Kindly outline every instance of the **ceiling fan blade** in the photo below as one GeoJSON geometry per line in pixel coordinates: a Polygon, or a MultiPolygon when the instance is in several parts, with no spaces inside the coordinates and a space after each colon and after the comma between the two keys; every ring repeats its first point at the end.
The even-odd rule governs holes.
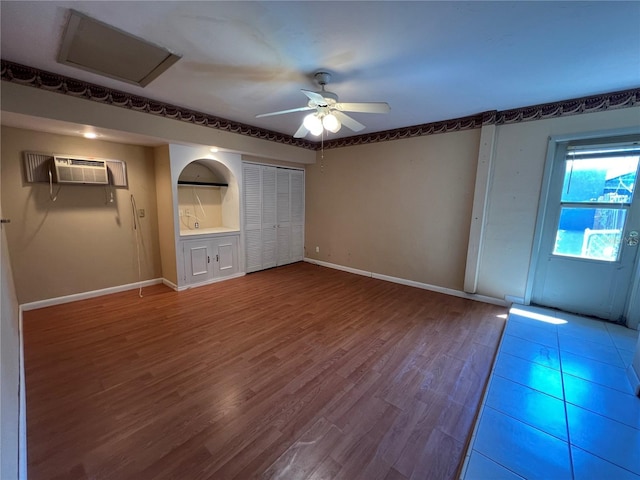
{"type": "Polygon", "coordinates": [[[305,136],[310,131],[303,125],[305,124],[301,124],[299,128],[294,134],[294,138],[301,138],[305,136]]]}
{"type": "Polygon", "coordinates": [[[316,92],[311,91],[303,89],[301,91],[311,100],[318,105],[325,105],[328,103],[327,102],[322,95],[316,92]]]}
{"type": "Polygon", "coordinates": [[[359,132],[365,128],[365,126],[354,119],[338,110],[333,110],[332,112],[334,116],[336,116],[341,123],[348,128],[355,132],[359,132]]]}
{"type": "Polygon", "coordinates": [[[284,114],[303,111],[313,110],[316,108],[312,107],[306,106],[305,107],[301,107],[297,108],[274,112],[256,115],[256,118],[259,118],[271,116],[284,114]]]}
{"type": "Polygon", "coordinates": [[[341,103],[336,103],[333,107],[338,110],[343,111],[350,112],[373,113],[388,113],[390,110],[390,106],[385,102],[373,102],[353,103],[349,103],[339,102],[341,103]]]}

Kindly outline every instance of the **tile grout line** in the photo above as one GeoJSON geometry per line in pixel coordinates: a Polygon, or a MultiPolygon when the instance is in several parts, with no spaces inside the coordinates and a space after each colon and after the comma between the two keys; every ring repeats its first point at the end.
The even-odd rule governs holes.
{"type": "MultiPolygon", "coordinates": [[[[574,461],[573,463],[572,447],[567,406],[567,398],[565,390],[563,365],[562,360],[562,353],[560,343],[559,327],[556,324],[556,337],[558,352],[558,357],[563,400],[563,404],[565,419],[565,425],[567,437],[567,443],[571,473],[571,478],[575,480],[574,461]]],[[[554,312],[554,316],[559,319],[557,312],[554,312]]]]}

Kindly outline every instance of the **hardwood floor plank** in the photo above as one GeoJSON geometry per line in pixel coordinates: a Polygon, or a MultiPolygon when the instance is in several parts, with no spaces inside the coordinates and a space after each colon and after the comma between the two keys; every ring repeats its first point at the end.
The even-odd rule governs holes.
{"type": "Polygon", "coordinates": [[[29,480],[71,479],[161,480],[166,479],[327,479],[406,480],[410,478],[453,478],[458,467],[505,322],[506,309],[307,264],[299,263],[181,292],[158,285],[145,288],[141,299],[134,290],[24,313],[25,365],[27,399],[29,480]]]}

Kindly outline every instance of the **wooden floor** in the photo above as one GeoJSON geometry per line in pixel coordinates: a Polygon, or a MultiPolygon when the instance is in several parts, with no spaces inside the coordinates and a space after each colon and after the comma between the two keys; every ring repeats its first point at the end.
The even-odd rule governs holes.
{"type": "Polygon", "coordinates": [[[252,479],[446,479],[455,478],[504,325],[506,309],[302,263],[298,263],[179,293],[160,285],[144,289],[144,299],[134,291],[28,312],[24,314],[28,437],[28,472],[30,480],[77,479],[252,479]]]}

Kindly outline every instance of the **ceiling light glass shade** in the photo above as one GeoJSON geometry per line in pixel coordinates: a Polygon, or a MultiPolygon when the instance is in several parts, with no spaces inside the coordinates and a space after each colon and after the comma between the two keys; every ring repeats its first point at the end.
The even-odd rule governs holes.
{"type": "Polygon", "coordinates": [[[321,135],[323,128],[322,121],[314,114],[309,114],[304,118],[303,125],[315,136],[321,135]]]}
{"type": "Polygon", "coordinates": [[[339,131],[341,127],[341,124],[337,117],[332,114],[328,114],[323,117],[322,122],[325,129],[333,133],[335,133],[339,131]]]}

